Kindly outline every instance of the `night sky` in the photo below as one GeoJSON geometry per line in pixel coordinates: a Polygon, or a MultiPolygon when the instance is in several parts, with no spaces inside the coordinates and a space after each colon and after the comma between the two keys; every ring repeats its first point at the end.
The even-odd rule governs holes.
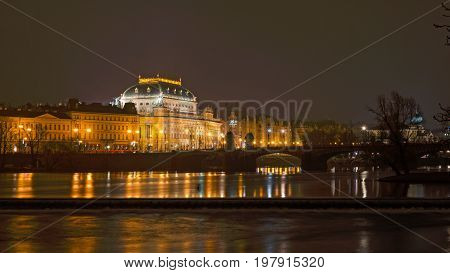
{"type": "MultiPolygon", "coordinates": [[[[184,85],[193,91],[200,100],[239,99],[269,100],[306,79],[433,8],[443,0],[362,1],[358,0],[336,1],[96,1],[51,1],[7,0],[8,2],[137,75],[149,75],[158,73],[169,76],[182,77],[184,85]]],[[[444,23],[443,10],[438,10],[316,79],[280,98],[282,100],[307,98],[314,102],[310,119],[336,119],[347,122],[367,121],[371,119],[366,106],[373,105],[377,95],[395,90],[402,94],[415,97],[421,105],[429,126],[435,126],[430,117],[438,110],[438,103],[450,104],[450,47],[444,46],[446,32],[434,30],[432,23],[444,23]]],[[[30,102],[47,102],[54,103],[74,97],[90,102],[108,102],[137,81],[132,76],[46,29],[0,2],[0,64],[0,101],[15,104],[30,102]]]]}

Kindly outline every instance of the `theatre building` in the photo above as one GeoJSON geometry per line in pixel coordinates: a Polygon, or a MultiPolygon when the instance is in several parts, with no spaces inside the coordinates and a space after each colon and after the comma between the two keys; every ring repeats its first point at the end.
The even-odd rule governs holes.
{"type": "Polygon", "coordinates": [[[197,97],[189,90],[182,86],[181,80],[173,80],[157,76],[152,78],[139,78],[138,83],[125,90],[119,97],[114,100],[113,104],[121,108],[125,108],[127,104],[134,103],[139,119],[139,134],[136,139],[141,149],[157,151],[182,150],[205,149],[213,149],[223,147],[224,137],[222,125],[224,123],[219,119],[215,118],[212,109],[207,107],[200,112],[197,107],[198,105],[197,97]]]}

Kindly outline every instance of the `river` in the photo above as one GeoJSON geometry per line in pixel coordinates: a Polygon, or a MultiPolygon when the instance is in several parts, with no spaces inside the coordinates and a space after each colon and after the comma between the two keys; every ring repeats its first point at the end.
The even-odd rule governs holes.
{"type": "MultiPolygon", "coordinates": [[[[92,198],[96,197],[111,198],[317,198],[321,197],[332,198],[356,197],[363,198],[383,198],[393,185],[377,182],[378,178],[390,174],[379,171],[371,172],[365,171],[357,173],[336,173],[320,172],[316,173],[278,174],[239,173],[230,174],[209,172],[203,173],[131,172],[75,173],[0,173],[0,198],[92,198]]],[[[409,186],[407,197],[420,198],[448,198],[450,194],[450,187],[446,185],[429,185],[415,184],[409,186]]]]}
{"type": "MultiPolygon", "coordinates": [[[[449,250],[450,234],[450,215],[447,210],[384,210],[382,216],[369,210],[263,210],[259,209],[193,210],[122,210],[104,209],[73,212],[69,210],[0,210],[0,251],[15,252],[438,252],[449,250]],[[408,229],[403,228],[393,222],[399,223],[408,229]]],[[[335,173],[313,173],[279,174],[237,173],[232,174],[218,173],[107,172],[99,173],[0,173],[0,198],[195,198],[316,198],[320,197],[335,198],[351,197],[368,198],[382,198],[384,193],[391,185],[377,182],[377,178],[390,174],[381,172],[335,173]]],[[[449,187],[441,185],[409,185],[408,198],[449,198],[449,187]]]]}

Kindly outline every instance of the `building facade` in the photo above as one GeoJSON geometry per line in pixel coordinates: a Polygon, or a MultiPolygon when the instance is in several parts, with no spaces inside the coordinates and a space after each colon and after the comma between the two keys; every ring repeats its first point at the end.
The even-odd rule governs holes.
{"type": "Polygon", "coordinates": [[[199,112],[197,98],[191,91],[182,86],[181,80],[173,80],[157,76],[153,78],[139,78],[138,83],[125,90],[120,96],[114,100],[113,104],[121,108],[125,108],[127,104],[134,104],[139,118],[139,127],[137,131],[139,134],[137,139],[140,150],[153,151],[189,150],[200,149],[215,149],[223,147],[224,136],[223,133],[223,122],[219,119],[215,118],[212,109],[208,107],[199,112]]]}
{"type": "Polygon", "coordinates": [[[283,147],[302,146],[301,136],[303,135],[300,127],[298,128],[294,127],[289,121],[277,120],[267,117],[246,117],[240,119],[236,118],[235,114],[231,114],[225,126],[227,132],[232,132],[234,137],[235,147],[244,149],[250,146],[255,148],[272,147],[283,147]]]}
{"type": "Polygon", "coordinates": [[[55,106],[33,106],[29,105],[15,108],[0,107],[0,144],[2,152],[35,152],[45,145],[53,143],[65,144],[68,149],[75,149],[87,152],[123,152],[127,151],[142,152],[160,152],[176,150],[215,149],[224,147],[223,122],[215,117],[211,108],[206,108],[200,113],[197,107],[197,99],[192,92],[181,86],[181,82],[159,77],[152,78],[140,78],[137,84],[127,89],[110,105],[103,105],[98,103],[86,104],[74,99],[69,100],[68,104],[55,106]]]}

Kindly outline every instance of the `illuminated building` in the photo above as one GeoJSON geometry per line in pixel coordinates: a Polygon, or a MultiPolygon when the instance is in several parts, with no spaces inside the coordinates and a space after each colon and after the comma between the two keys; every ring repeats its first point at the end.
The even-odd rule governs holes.
{"type": "MultiPolygon", "coordinates": [[[[416,143],[426,143],[437,142],[438,138],[429,130],[425,129],[423,125],[424,119],[420,114],[416,113],[411,119],[409,123],[406,128],[401,131],[403,138],[409,142],[416,143]]],[[[381,142],[387,144],[391,142],[389,135],[390,134],[389,130],[377,126],[373,128],[361,128],[363,135],[364,142],[370,141],[381,142]]]]}
{"type": "Polygon", "coordinates": [[[299,136],[301,136],[300,128],[293,127],[290,122],[287,121],[275,120],[271,118],[253,117],[249,117],[238,120],[234,114],[231,114],[226,125],[226,131],[229,131],[233,133],[236,148],[245,148],[250,144],[254,147],[278,147],[297,146],[301,146],[302,144],[299,136]]]}
{"type": "Polygon", "coordinates": [[[139,118],[139,127],[137,131],[138,135],[136,139],[137,143],[142,150],[155,151],[184,150],[203,149],[212,149],[222,147],[223,144],[222,121],[215,118],[212,109],[207,107],[200,114],[197,107],[198,104],[196,96],[189,90],[181,85],[181,80],[177,81],[164,78],[158,76],[154,78],[140,78],[137,84],[125,90],[120,97],[115,99],[114,104],[122,108],[131,103],[135,105],[139,118]]]}
{"type": "Polygon", "coordinates": [[[49,143],[69,144],[67,148],[88,152],[138,151],[142,152],[201,149],[214,149],[223,147],[222,121],[215,118],[212,109],[207,107],[200,114],[197,108],[197,99],[192,92],[181,86],[181,82],[163,78],[139,78],[138,84],[129,88],[111,105],[103,105],[99,103],[86,104],[71,98],[66,105],[50,106],[35,106],[27,105],[23,107],[8,109],[0,106],[0,144],[2,153],[13,152],[38,152],[44,144],[49,143]]]}

